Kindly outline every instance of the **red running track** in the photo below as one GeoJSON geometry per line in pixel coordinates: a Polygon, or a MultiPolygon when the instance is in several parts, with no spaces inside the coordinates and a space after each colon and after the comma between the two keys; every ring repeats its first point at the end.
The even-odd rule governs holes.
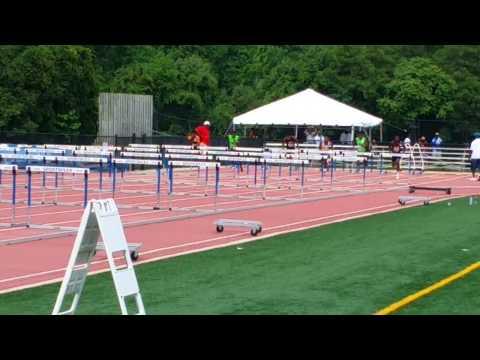
{"type": "MultiPolygon", "coordinates": [[[[155,211],[135,208],[121,209],[122,222],[127,225],[125,230],[128,241],[143,243],[138,264],[265,238],[279,234],[384,212],[400,210],[397,197],[408,194],[408,185],[444,187],[453,187],[453,194],[417,192],[418,195],[429,195],[434,201],[458,196],[477,195],[480,183],[469,181],[469,176],[465,174],[428,173],[421,176],[404,176],[398,181],[390,174],[367,173],[365,186],[361,174],[337,171],[333,185],[325,174],[321,180],[318,170],[308,169],[302,197],[296,172],[291,179],[287,174],[270,174],[268,185],[272,187],[264,192],[268,200],[261,199],[264,193],[261,185],[253,189],[252,174],[237,176],[227,168],[223,173],[220,194],[227,197],[217,197],[217,210],[229,210],[224,214],[216,214],[198,211],[215,209],[212,186],[207,189],[208,197],[203,196],[205,187],[197,177],[198,173],[186,172],[177,174],[174,192],[188,192],[189,194],[172,196],[171,200],[174,210],[169,212],[167,196],[162,192],[160,199],[161,210],[155,211]],[[262,236],[252,237],[248,231],[227,229],[221,234],[217,233],[213,222],[221,218],[228,218],[261,221],[263,225],[262,236]],[[136,222],[143,222],[148,220],[164,222],[132,226],[136,222]],[[294,199],[304,201],[292,203],[294,199]]],[[[5,246],[0,246],[0,292],[7,292],[62,280],[72,247],[75,234],[61,236],[54,230],[16,228],[2,228],[0,232],[0,241],[32,237],[44,234],[56,233],[58,237],[50,239],[5,246]]],[[[31,209],[30,218],[33,224],[74,227],[78,226],[83,210],[80,206],[39,206],[31,209]]],[[[151,173],[146,172],[142,175],[135,173],[126,175],[132,182],[121,182],[121,190],[151,191],[155,188],[151,173]],[[142,179],[150,182],[142,184],[142,179]]],[[[156,195],[128,194],[117,191],[116,200],[119,205],[151,206],[158,203],[156,195]]],[[[74,190],[65,178],[63,190],[57,195],[60,202],[82,201],[82,191],[74,190]]],[[[104,271],[108,266],[104,254],[98,253],[92,265],[92,272],[104,271]]],[[[27,221],[28,217],[27,205],[21,204],[17,206],[17,222],[27,221]]],[[[0,222],[8,222],[11,217],[10,206],[5,204],[0,209],[0,222]]],[[[50,191],[43,195],[39,189],[34,195],[34,200],[52,199],[56,196],[50,191]]],[[[91,190],[91,197],[110,197],[109,193],[101,193],[91,190]]],[[[26,199],[25,190],[19,189],[19,200],[26,199]]],[[[34,185],[40,186],[39,179],[34,179],[34,185]]],[[[97,186],[94,177],[91,188],[97,186]]]]}

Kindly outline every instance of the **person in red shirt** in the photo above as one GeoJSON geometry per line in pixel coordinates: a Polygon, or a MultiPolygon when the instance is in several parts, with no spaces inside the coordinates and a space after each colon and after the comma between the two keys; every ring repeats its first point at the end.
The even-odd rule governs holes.
{"type": "Polygon", "coordinates": [[[198,135],[200,138],[200,146],[210,146],[211,138],[211,131],[210,127],[211,125],[209,121],[205,121],[204,123],[196,128],[195,131],[198,135]]]}

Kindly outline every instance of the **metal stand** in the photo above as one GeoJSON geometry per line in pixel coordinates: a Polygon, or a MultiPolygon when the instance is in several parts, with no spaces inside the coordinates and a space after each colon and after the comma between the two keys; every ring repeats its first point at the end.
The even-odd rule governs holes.
{"type": "Polygon", "coordinates": [[[413,203],[419,202],[423,202],[425,206],[426,205],[429,205],[431,200],[430,198],[426,197],[405,196],[404,196],[400,196],[402,197],[399,197],[399,202],[402,206],[413,203]]]}
{"type": "Polygon", "coordinates": [[[118,210],[113,199],[105,200],[91,200],[85,209],[71,255],[65,276],[53,310],[53,315],[74,315],[77,308],[90,267],[91,261],[95,253],[99,236],[101,235],[115,287],[122,315],[129,315],[126,301],[129,297],[134,299],[137,307],[137,315],[146,315],[131,257],[126,255],[130,252],[124,233],[118,210]],[[74,296],[71,305],[65,309],[66,298],[70,295],[74,296]],[[115,261],[121,253],[123,265],[117,265],[115,261]]]}
{"type": "Polygon", "coordinates": [[[262,223],[254,221],[238,220],[224,219],[222,219],[215,222],[217,232],[223,232],[225,227],[248,228],[249,228],[252,236],[256,236],[260,233],[262,232],[262,223]]]}

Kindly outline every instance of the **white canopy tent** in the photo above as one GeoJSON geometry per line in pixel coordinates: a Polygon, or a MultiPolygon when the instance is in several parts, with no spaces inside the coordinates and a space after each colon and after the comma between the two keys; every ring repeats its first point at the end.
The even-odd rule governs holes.
{"type": "Polygon", "coordinates": [[[311,89],[307,90],[274,102],[233,118],[233,125],[268,126],[292,126],[298,128],[298,126],[318,126],[358,128],[370,128],[381,125],[384,120],[349,106],[317,92],[311,89]]]}

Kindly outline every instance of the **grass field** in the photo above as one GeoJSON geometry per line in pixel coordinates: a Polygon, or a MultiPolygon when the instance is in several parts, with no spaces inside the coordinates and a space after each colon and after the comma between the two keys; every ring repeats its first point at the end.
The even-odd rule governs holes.
{"type": "MultiPolygon", "coordinates": [[[[146,308],[148,314],[371,314],[456,272],[479,260],[480,248],[480,205],[469,207],[467,199],[459,199],[448,206],[446,202],[335,224],[241,245],[241,251],[235,246],[138,266],[136,270],[146,308]]],[[[473,274],[401,310],[398,314],[474,314],[480,312],[480,273],[473,274]]],[[[51,312],[60,284],[56,284],[0,296],[0,314],[47,314],[51,312]]],[[[79,314],[118,314],[119,310],[110,274],[106,273],[88,278],[79,310],[79,314]]]]}

